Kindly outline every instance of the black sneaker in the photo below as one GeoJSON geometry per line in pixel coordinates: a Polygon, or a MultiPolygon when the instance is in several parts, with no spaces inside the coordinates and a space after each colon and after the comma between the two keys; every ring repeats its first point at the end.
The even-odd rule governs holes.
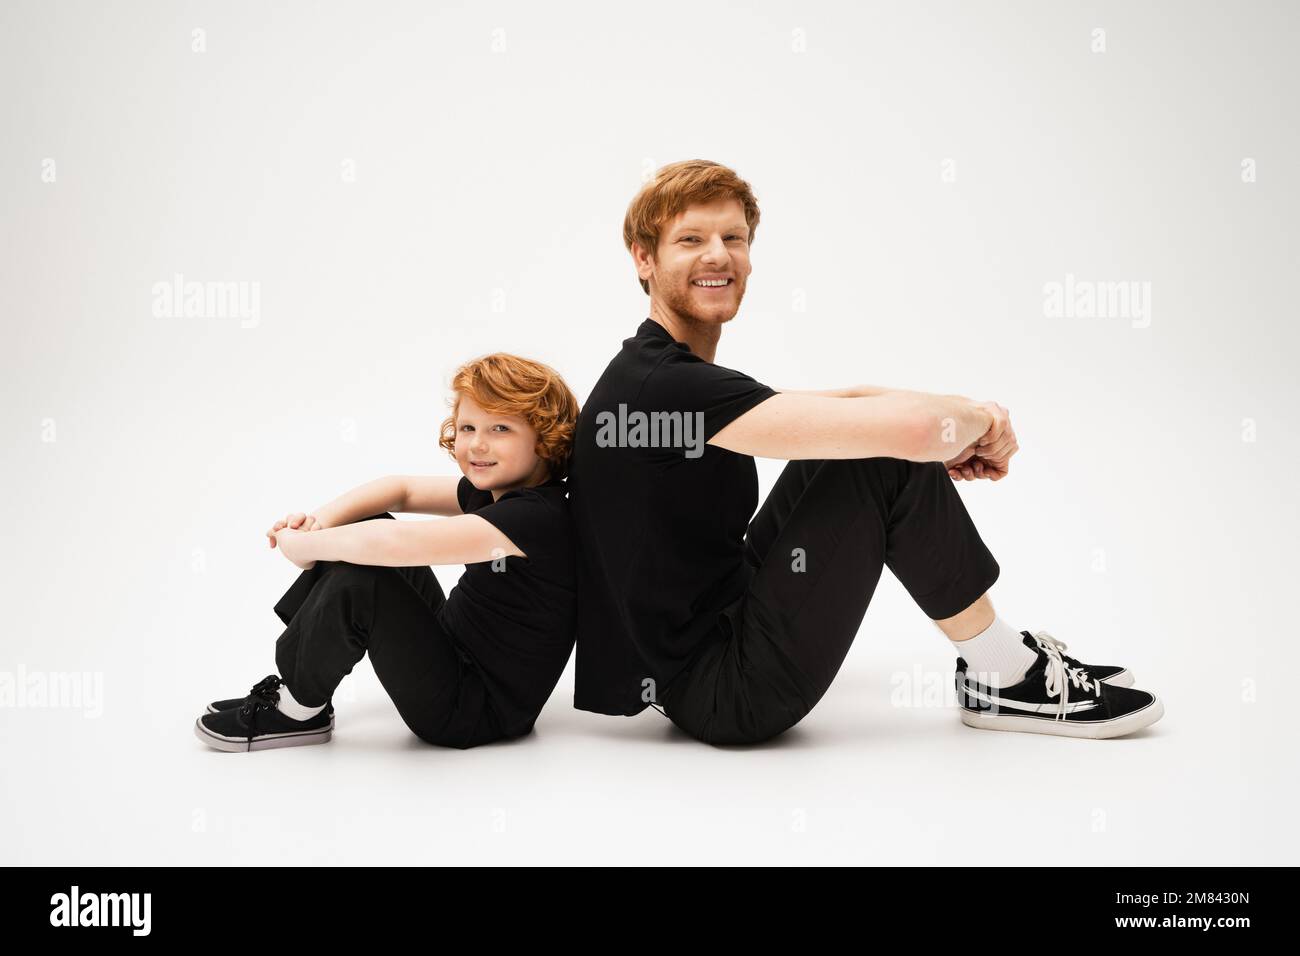
{"type": "Polygon", "coordinates": [[[291,719],[278,709],[280,679],[272,675],[254,687],[252,693],[233,707],[202,715],[195,723],[195,735],[210,747],[227,752],[243,752],[328,742],[332,738],[333,716],[328,706],[312,717],[302,721],[291,719]]]}
{"type": "Polygon", "coordinates": [[[1040,644],[1051,644],[1056,648],[1065,664],[1071,667],[1084,669],[1093,677],[1101,682],[1123,687],[1132,687],[1135,681],[1131,671],[1121,666],[1101,665],[1087,665],[1074,658],[1064,654],[1067,645],[1053,637],[1044,630],[1031,635],[1029,631],[1020,631],[1022,635],[1032,637],[1040,644]]]}
{"type": "MultiPolygon", "coordinates": [[[[216,713],[223,710],[228,710],[239,707],[249,698],[247,697],[221,700],[212,702],[207,705],[207,713],[216,713]]],[[[263,679],[251,689],[249,696],[256,695],[266,689],[277,690],[282,680],[276,675],[272,674],[263,679]]],[[[327,702],[326,711],[331,717],[331,729],[334,725],[333,719],[334,711],[332,700],[327,702]]]]}
{"type": "Polygon", "coordinates": [[[977,674],[968,675],[966,661],[958,657],[956,679],[957,694],[963,724],[974,728],[1054,734],[1088,738],[1106,738],[1126,735],[1156,722],[1163,714],[1163,704],[1154,695],[1138,689],[1105,684],[1090,676],[1086,669],[1065,664],[1054,643],[1041,642],[1026,633],[1024,643],[1039,656],[1020,683],[1000,688],[981,683],[977,674]]]}

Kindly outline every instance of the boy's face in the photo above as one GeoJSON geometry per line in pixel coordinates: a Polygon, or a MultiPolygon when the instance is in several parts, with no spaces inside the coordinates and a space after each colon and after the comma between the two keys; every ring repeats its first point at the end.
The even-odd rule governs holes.
{"type": "Polygon", "coordinates": [[[650,284],[650,293],[661,305],[683,320],[706,324],[719,324],[730,320],[738,311],[752,267],[749,255],[749,234],[742,204],[733,198],[690,207],[665,224],[661,231],[655,257],[651,259],[634,246],[634,258],[639,276],[650,284]],[[707,280],[726,279],[723,285],[704,285],[707,280]]]}
{"type": "Polygon", "coordinates": [[[521,486],[538,474],[538,468],[545,465],[536,453],[537,433],[524,419],[514,416],[487,412],[468,395],[461,395],[456,415],[455,457],[462,472],[478,490],[490,490],[521,486]]]}

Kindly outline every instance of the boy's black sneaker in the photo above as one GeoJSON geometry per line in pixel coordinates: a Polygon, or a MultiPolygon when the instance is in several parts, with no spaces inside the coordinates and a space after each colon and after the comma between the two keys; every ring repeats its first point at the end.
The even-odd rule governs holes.
{"type": "MultiPolygon", "coordinates": [[[[207,713],[215,713],[219,711],[232,709],[240,706],[249,698],[248,697],[236,698],[214,701],[207,705],[207,713]]],[[[250,696],[258,694],[266,689],[277,690],[281,683],[281,679],[277,675],[271,674],[254,686],[250,692],[250,696]]],[[[335,726],[333,722],[334,710],[331,699],[326,706],[326,712],[331,716],[331,727],[335,726]]]]}
{"type": "Polygon", "coordinates": [[[195,735],[210,747],[227,752],[242,752],[323,743],[331,739],[334,718],[327,707],[305,721],[292,720],[278,709],[280,679],[269,677],[254,687],[253,692],[236,706],[201,715],[195,723],[195,735]]]}

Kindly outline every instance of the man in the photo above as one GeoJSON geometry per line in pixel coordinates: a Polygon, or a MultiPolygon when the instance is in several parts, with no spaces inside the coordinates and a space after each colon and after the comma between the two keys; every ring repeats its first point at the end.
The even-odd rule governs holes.
{"type": "Polygon", "coordinates": [[[711,744],[759,742],[780,734],[808,714],[833,682],[859,627],[884,565],[958,649],[957,685],[963,723],[973,727],[1091,737],[1117,737],[1150,725],[1164,713],[1159,699],[1134,687],[1127,669],[1084,665],[1046,632],[1017,631],[995,615],[987,593],[1000,569],[978,534],[951,480],[1003,479],[1018,445],[1006,408],[965,398],[867,386],[820,392],[777,390],[713,361],[723,326],[736,315],[745,292],[759,210],[749,185],[723,165],[695,159],[666,166],[636,195],[625,217],[624,236],[651,311],[610,363],[580,413],[569,485],[579,549],[575,707],[602,713],[632,715],[655,703],[684,731],[711,744]],[[755,455],[789,462],[758,512],[755,455]]]}

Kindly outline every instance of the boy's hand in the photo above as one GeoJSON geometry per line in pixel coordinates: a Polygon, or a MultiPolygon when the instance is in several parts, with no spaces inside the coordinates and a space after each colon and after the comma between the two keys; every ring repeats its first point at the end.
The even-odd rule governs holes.
{"type": "Polygon", "coordinates": [[[266,532],[269,539],[269,547],[276,548],[275,533],[282,529],[287,528],[303,531],[319,530],[322,526],[314,515],[307,515],[303,513],[291,513],[281,520],[277,521],[271,529],[266,532]]]}
{"type": "Polygon", "coordinates": [[[304,551],[304,539],[306,532],[289,528],[283,528],[275,532],[273,539],[273,546],[278,543],[283,555],[296,566],[303,570],[311,570],[315,564],[315,560],[307,560],[304,551]]]}

